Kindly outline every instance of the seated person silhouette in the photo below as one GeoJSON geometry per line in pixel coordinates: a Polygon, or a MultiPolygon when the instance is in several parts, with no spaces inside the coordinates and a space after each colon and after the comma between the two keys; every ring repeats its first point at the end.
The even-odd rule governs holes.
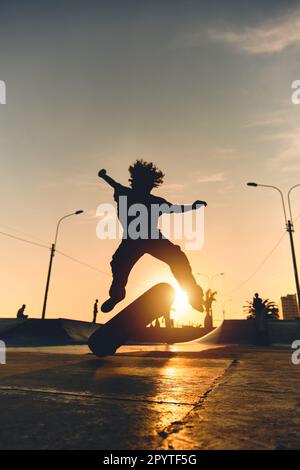
{"type": "Polygon", "coordinates": [[[26,306],[24,303],[21,308],[18,310],[17,314],[17,318],[20,319],[27,319],[28,317],[28,316],[24,314],[24,313],[26,306]]]}
{"type": "Polygon", "coordinates": [[[125,289],[130,272],[137,261],[146,253],[168,264],[174,276],[189,296],[189,301],[193,308],[201,312],[204,312],[203,299],[203,290],[197,283],[194,277],[187,257],[179,246],[166,239],[157,227],[159,216],[165,213],[180,212],[197,209],[201,205],[207,206],[205,201],[196,201],[191,205],[186,206],[180,205],[174,205],[162,198],[151,194],[152,189],[162,184],[164,175],[152,162],[149,163],[138,159],[129,169],[130,177],[129,181],[131,187],[124,186],[112,179],[103,168],[97,175],[108,183],[114,190],[114,198],[118,206],[118,216],[123,229],[123,239],[112,258],[111,265],[113,278],[109,293],[110,297],[101,305],[102,312],[110,312],[116,304],[125,298],[126,293],[125,289]],[[130,208],[135,204],[143,204],[148,210],[148,218],[145,222],[148,237],[133,239],[128,232],[128,227],[135,216],[130,215],[130,208]],[[122,196],[126,198],[127,204],[126,215],[120,201],[122,196]],[[160,211],[153,216],[151,209],[155,205],[160,206],[160,211]],[[153,237],[153,225],[155,228],[153,237]]]}

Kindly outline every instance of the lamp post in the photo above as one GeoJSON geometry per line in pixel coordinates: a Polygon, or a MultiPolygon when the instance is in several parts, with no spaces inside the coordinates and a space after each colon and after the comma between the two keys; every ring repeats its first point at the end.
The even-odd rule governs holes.
{"type": "Polygon", "coordinates": [[[300,187],[300,184],[298,184],[293,186],[289,189],[288,194],[288,199],[289,213],[291,222],[293,223],[293,221],[291,205],[290,195],[293,190],[298,187],[300,187]]]}
{"type": "Polygon", "coordinates": [[[211,278],[211,288],[213,291],[213,283],[215,278],[220,276],[224,276],[225,274],[223,271],[222,273],[214,274],[211,278]]]}
{"type": "Polygon", "coordinates": [[[300,291],[298,270],[293,236],[294,230],[292,215],[290,196],[291,191],[300,185],[300,184],[295,185],[289,189],[287,197],[288,198],[289,214],[289,218],[288,220],[287,213],[284,198],[282,191],[276,186],[268,185],[258,184],[254,182],[250,182],[246,185],[253,187],[263,187],[270,188],[274,189],[279,192],[281,198],[283,209],[285,221],[285,225],[286,229],[289,234],[290,244],[291,248],[292,260],[294,273],[296,288],[298,303],[298,313],[300,308],[300,291]]]}
{"type": "Polygon", "coordinates": [[[208,287],[209,289],[211,284],[211,280],[210,276],[204,273],[197,272],[196,274],[199,276],[205,277],[207,279],[208,287]]]}
{"type": "Polygon", "coordinates": [[[59,228],[62,221],[66,218],[83,213],[83,210],[77,210],[77,211],[70,214],[68,214],[60,218],[57,223],[55,237],[54,243],[52,243],[50,253],[50,258],[47,277],[46,286],[45,290],[43,307],[42,314],[42,319],[45,319],[47,303],[49,287],[50,283],[51,274],[52,270],[53,258],[55,254],[56,246],[58,235],[59,228]]]}
{"type": "Polygon", "coordinates": [[[224,301],[223,302],[222,315],[223,313],[223,320],[225,320],[225,312],[226,314],[225,309],[225,305],[230,302],[232,301],[231,297],[230,299],[228,299],[224,301]]]}
{"type": "Polygon", "coordinates": [[[224,272],[215,274],[210,276],[207,274],[202,273],[198,272],[197,271],[197,275],[206,277],[208,280],[208,284],[210,289],[213,289],[213,282],[215,278],[221,276],[225,275],[225,273],[224,272]]]}

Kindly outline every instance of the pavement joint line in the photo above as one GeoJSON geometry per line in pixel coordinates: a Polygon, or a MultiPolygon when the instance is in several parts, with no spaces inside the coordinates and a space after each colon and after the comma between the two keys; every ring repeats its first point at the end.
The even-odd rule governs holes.
{"type": "Polygon", "coordinates": [[[17,391],[29,393],[36,393],[52,395],[59,395],[72,397],[79,398],[85,398],[101,400],[125,401],[132,402],[139,402],[153,404],[185,406],[195,407],[195,402],[178,402],[158,400],[154,400],[142,398],[122,398],[111,396],[85,393],[81,393],[64,391],[60,391],[49,389],[30,388],[24,387],[20,387],[0,386],[0,391],[17,391]]]}
{"type": "Polygon", "coordinates": [[[186,426],[192,413],[197,409],[202,408],[206,400],[211,393],[220,385],[226,383],[226,377],[231,370],[239,364],[239,360],[236,358],[231,361],[231,362],[223,371],[221,374],[214,379],[208,389],[202,394],[197,402],[193,404],[193,406],[180,421],[174,421],[169,425],[165,427],[162,431],[158,432],[159,436],[162,438],[160,446],[161,447],[165,439],[167,439],[171,434],[175,434],[179,432],[184,426],[186,426]]]}

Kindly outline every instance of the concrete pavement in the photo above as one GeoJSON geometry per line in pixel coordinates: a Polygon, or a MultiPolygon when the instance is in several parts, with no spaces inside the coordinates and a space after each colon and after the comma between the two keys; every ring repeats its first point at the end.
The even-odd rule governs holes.
{"type": "Polygon", "coordinates": [[[37,350],[8,350],[7,365],[0,365],[0,449],[236,449],[300,448],[300,366],[291,365],[290,349],[261,349],[233,346],[226,346],[202,351],[184,352],[161,351],[129,352],[98,360],[84,349],[82,354],[72,354],[72,349],[60,349],[58,354],[55,349],[37,350]]]}

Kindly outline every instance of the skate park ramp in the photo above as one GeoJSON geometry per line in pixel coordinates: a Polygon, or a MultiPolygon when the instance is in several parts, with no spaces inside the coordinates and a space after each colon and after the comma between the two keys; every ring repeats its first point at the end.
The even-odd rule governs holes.
{"type": "MultiPolygon", "coordinates": [[[[193,343],[210,344],[256,344],[257,342],[256,325],[254,320],[224,320],[221,325],[200,339],[193,341],[193,343]]],[[[290,321],[279,320],[275,321],[270,320],[266,322],[268,340],[270,344],[289,345],[296,339],[300,339],[300,321],[296,320],[290,321]]]]}
{"type": "Polygon", "coordinates": [[[43,320],[39,319],[0,319],[0,339],[5,341],[7,345],[55,345],[78,344],[86,344],[88,339],[93,332],[102,325],[81,321],[59,318],[57,319],[47,319],[43,320]]]}
{"type": "Polygon", "coordinates": [[[4,319],[0,319],[0,338],[7,332],[11,331],[22,324],[26,321],[26,319],[22,320],[24,319],[6,318],[2,318],[4,319]]]}
{"type": "Polygon", "coordinates": [[[254,339],[254,322],[247,321],[243,320],[224,320],[221,325],[220,325],[212,331],[203,337],[195,341],[195,342],[211,344],[249,344],[253,343],[254,339]]]}
{"type": "MultiPolygon", "coordinates": [[[[0,321],[0,340],[4,340],[7,345],[16,346],[78,345],[85,344],[92,333],[102,325],[87,322],[61,318],[55,319],[24,319],[2,318],[0,321]]],[[[223,344],[257,344],[256,338],[255,321],[239,320],[224,320],[222,324],[209,333],[195,340],[184,343],[176,343],[186,347],[190,344],[192,349],[198,345],[205,346],[223,344]]],[[[267,331],[269,344],[290,345],[295,340],[300,338],[300,321],[281,321],[267,321],[267,331]]]]}

